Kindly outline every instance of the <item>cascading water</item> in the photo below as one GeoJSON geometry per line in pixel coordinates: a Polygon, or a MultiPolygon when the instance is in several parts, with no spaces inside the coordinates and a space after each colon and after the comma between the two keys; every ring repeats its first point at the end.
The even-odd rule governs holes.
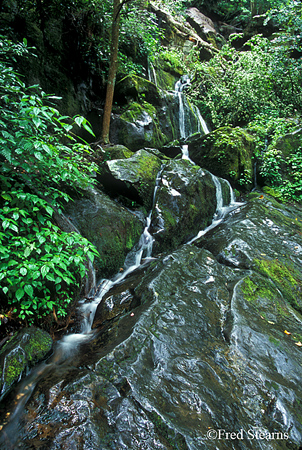
{"type": "MultiPolygon", "coordinates": [[[[141,265],[143,257],[145,261],[151,257],[153,244],[154,240],[149,231],[153,206],[151,210],[146,220],[145,227],[138,244],[130,251],[125,260],[123,270],[117,274],[111,279],[104,279],[100,282],[97,294],[92,302],[86,304],[84,299],[80,308],[81,315],[84,317],[81,326],[81,332],[76,334],[67,335],[63,337],[59,344],[64,350],[63,354],[69,354],[70,352],[74,352],[78,344],[91,338],[94,315],[98,305],[109,290],[114,286],[126,278],[126,276],[135,271],[141,265]]],[[[164,168],[164,165],[157,175],[153,197],[153,205],[154,205],[156,198],[156,193],[161,179],[161,175],[164,168]]]]}
{"type": "Polygon", "coordinates": [[[242,205],[243,203],[236,202],[236,198],[235,197],[234,192],[230,184],[226,179],[222,181],[227,184],[229,188],[230,200],[229,204],[225,205],[223,199],[221,182],[219,178],[212,174],[211,175],[212,179],[216,189],[216,210],[211,224],[203,230],[200,231],[195,237],[190,240],[187,244],[191,244],[209,231],[214,228],[222,222],[227,213],[236,208],[242,205]]]}
{"type": "Polygon", "coordinates": [[[198,120],[198,132],[204,131],[203,132],[204,134],[208,134],[209,132],[209,130],[204,119],[203,118],[198,107],[196,106],[194,107],[198,120]]]}
{"type": "Polygon", "coordinates": [[[149,81],[153,83],[157,86],[157,78],[155,69],[152,63],[148,60],[148,75],[149,81]]]}
{"type": "MultiPolygon", "coordinates": [[[[189,130],[189,133],[186,127],[186,109],[190,109],[183,92],[183,90],[191,84],[188,76],[185,75],[176,82],[175,87],[175,93],[178,98],[179,108],[179,124],[180,138],[183,139],[187,138],[195,130],[189,130]]],[[[194,106],[193,108],[197,117],[198,132],[203,131],[204,134],[208,134],[209,132],[208,128],[198,108],[199,107],[194,106]]],[[[190,160],[188,152],[188,145],[183,144],[182,147],[182,158],[185,159],[190,160]]]]}
{"type": "MultiPolygon", "coordinates": [[[[200,231],[193,239],[188,242],[189,244],[193,242],[213,228],[217,226],[223,219],[228,212],[241,204],[236,202],[234,193],[230,183],[226,180],[223,181],[228,184],[230,196],[230,202],[227,206],[223,204],[223,200],[222,189],[220,181],[215,175],[211,174],[216,190],[216,203],[217,201],[216,211],[211,224],[205,229],[200,231]]],[[[183,93],[184,88],[190,85],[190,80],[188,76],[184,76],[179,80],[178,80],[175,86],[175,91],[179,101],[179,122],[180,136],[183,140],[189,136],[186,131],[185,110],[185,105],[187,104],[183,93]]],[[[203,132],[204,134],[208,134],[209,130],[197,106],[193,106],[198,120],[198,132],[203,132]]],[[[182,158],[191,161],[188,150],[188,145],[182,145],[182,158]]]]}

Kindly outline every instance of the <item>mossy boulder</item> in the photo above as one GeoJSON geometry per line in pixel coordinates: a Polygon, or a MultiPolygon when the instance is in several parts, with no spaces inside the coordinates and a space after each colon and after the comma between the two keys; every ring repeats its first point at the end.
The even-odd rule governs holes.
{"type": "Polygon", "coordinates": [[[112,121],[110,132],[110,141],[114,143],[120,143],[135,151],[146,146],[158,148],[168,141],[167,137],[161,132],[159,125],[156,108],[152,105],[146,102],[142,105],[134,101],[129,107],[120,117],[112,121]]]}
{"type": "Polygon", "coordinates": [[[125,198],[143,205],[147,210],[151,209],[154,189],[155,188],[156,178],[161,166],[161,160],[155,155],[147,151],[142,149],[133,154],[130,158],[113,160],[105,162],[105,169],[101,178],[101,182],[110,194],[114,196],[120,196],[121,201],[125,198]]]}
{"type": "Polygon", "coordinates": [[[273,198],[260,192],[255,192],[254,198],[240,208],[235,216],[229,216],[223,224],[214,232],[210,231],[205,238],[201,238],[195,245],[202,246],[211,251],[220,263],[236,268],[250,269],[271,281],[288,304],[301,314],[302,310],[302,275],[301,266],[302,244],[302,218],[300,210],[288,205],[281,204],[273,198]]]}
{"type": "Polygon", "coordinates": [[[253,169],[252,158],[255,147],[255,139],[242,129],[238,127],[234,128],[230,127],[222,127],[208,134],[203,136],[196,134],[187,140],[190,157],[194,162],[210,171],[217,176],[227,179],[234,185],[241,189],[251,189],[253,178],[253,169]]]}
{"type": "Polygon", "coordinates": [[[211,223],[214,214],[216,209],[216,189],[211,174],[207,171],[193,165],[187,160],[169,161],[162,174],[162,179],[157,194],[156,202],[152,217],[151,230],[153,236],[156,242],[154,246],[155,251],[160,252],[173,249],[192,238],[202,229],[211,223]]]}
{"type": "Polygon", "coordinates": [[[133,154],[133,152],[126,147],[122,145],[115,145],[111,146],[108,146],[103,149],[104,153],[104,159],[106,160],[125,159],[130,158],[133,154]]]}
{"type": "Polygon", "coordinates": [[[133,101],[144,100],[154,105],[156,104],[160,104],[162,95],[160,91],[155,84],[144,78],[140,77],[136,75],[128,75],[117,83],[115,90],[115,96],[116,100],[119,104],[128,103],[133,101]]]}
{"type": "Polygon", "coordinates": [[[276,142],[274,147],[281,152],[284,157],[288,157],[289,156],[293,153],[300,147],[302,147],[302,128],[299,128],[293,132],[285,134],[285,135],[280,137],[276,142]]]}
{"type": "Polygon", "coordinates": [[[17,382],[26,371],[43,359],[51,352],[53,344],[52,338],[47,332],[35,327],[28,328],[25,328],[13,335],[0,350],[0,400],[2,400],[9,391],[15,382],[17,382]]]}
{"type": "Polygon", "coordinates": [[[156,82],[157,86],[164,90],[169,91],[169,90],[173,91],[176,83],[179,79],[184,73],[182,64],[181,63],[181,59],[177,60],[176,58],[172,59],[167,51],[167,53],[162,55],[155,60],[154,65],[156,76],[156,82]]]}
{"type": "Polygon", "coordinates": [[[97,271],[97,276],[102,277],[112,276],[123,266],[126,255],[138,241],[143,230],[143,224],[137,217],[119,204],[111,199],[105,194],[96,190],[86,192],[85,198],[79,198],[68,204],[66,208],[66,212],[72,222],[82,235],[95,245],[100,253],[100,257],[95,260],[95,267],[97,271]]]}

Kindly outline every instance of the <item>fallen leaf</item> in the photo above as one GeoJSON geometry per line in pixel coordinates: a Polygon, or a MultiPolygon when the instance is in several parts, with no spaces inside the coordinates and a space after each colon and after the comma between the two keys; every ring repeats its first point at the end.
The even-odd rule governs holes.
{"type": "Polygon", "coordinates": [[[130,316],[133,317],[134,315],[134,313],[131,313],[130,316]]]}
{"type": "Polygon", "coordinates": [[[259,198],[259,199],[263,199],[264,197],[262,194],[259,198]]]}
{"type": "Polygon", "coordinates": [[[268,323],[274,325],[272,324],[276,324],[274,322],[270,321],[268,321],[268,323]]]}
{"type": "Polygon", "coordinates": [[[287,335],[291,335],[291,332],[290,332],[286,330],[284,330],[284,333],[287,335]]]}
{"type": "Polygon", "coordinates": [[[300,347],[302,346],[302,344],[299,340],[299,342],[297,342],[294,344],[300,347]]]}

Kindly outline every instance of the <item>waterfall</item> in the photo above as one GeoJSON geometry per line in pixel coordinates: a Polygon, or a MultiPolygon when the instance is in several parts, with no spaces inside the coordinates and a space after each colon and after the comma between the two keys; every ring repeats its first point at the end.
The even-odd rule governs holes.
{"type": "Polygon", "coordinates": [[[97,307],[107,292],[114,286],[122,281],[128,275],[136,270],[141,265],[143,257],[145,261],[151,257],[154,239],[151,235],[149,231],[151,223],[152,212],[156,199],[156,195],[164,167],[163,165],[157,176],[153,196],[153,204],[150,212],[146,219],[145,227],[138,244],[130,251],[126,257],[123,270],[117,274],[111,279],[103,279],[100,283],[95,297],[93,301],[89,303],[85,303],[85,299],[81,300],[80,312],[83,318],[80,333],[67,335],[62,338],[58,344],[61,348],[62,354],[68,357],[70,353],[74,352],[79,344],[85,341],[91,337],[93,321],[97,307]]]}
{"type": "MultiPolygon", "coordinates": [[[[175,87],[175,94],[178,98],[179,108],[179,122],[180,138],[184,139],[194,132],[194,130],[186,130],[186,110],[190,109],[183,91],[185,87],[190,86],[190,80],[188,76],[184,75],[176,82],[175,87]]],[[[208,128],[197,106],[193,106],[193,108],[197,118],[197,122],[198,132],[203,131],[204,134],[208,134],[209,132],[208,128]]],[[[185,159],[190,160],[188,152],[188,145],[182,145],[182,158],[185,159]]]]}
{"type": "Polygon", "coordinates": [[[185,75],[182,77],[176,82],[175,87],[175,92],[178,98],[179,104],[179,121],[180,139],[184,139],[188,136],[186,132],[185,119],[185,112],[184,101],[183,90],[185,87],[190,85],[190,81],[189,76],[185,75]]]}
{"type": "Polygon", "coordinates": [[[153,82],[157,87],[157,78],[155,69],[152,63],[149,60],[148,58],[148,76],[150,82],[153,82]]]}
{"type": "Polygon", "coordinates": [[[219,178],[214,175],[210,173],[216,190],[216,210],[211,224],[203,230],[200,231],[195,237],[190,240],[187,244],[191,244],[199,238],[206,234],[209,231],[214,228],[222,222],[227,213],[243,204],[243,203],[236,202],[235,194],[229,182],[223,179],[223,182],[227,184],[229,188],[230,199],[230,203],[228,205],[224,205],[221,182],[219,178]]]}
{"type": "Polygon", "coordinates": [[[204,131],[203,132],[204,134],[208,134],[209,132],[209,130],[204,119],[203,118],[198,107],[196,106],[194,107],[198,120],[198,132],[204,131]]]}

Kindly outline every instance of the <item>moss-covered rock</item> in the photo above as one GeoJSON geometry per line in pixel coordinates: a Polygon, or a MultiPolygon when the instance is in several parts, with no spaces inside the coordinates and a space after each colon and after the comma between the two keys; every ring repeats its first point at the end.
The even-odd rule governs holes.
{"type": "Polygon", "coordinates": [[[122,144],[134,151],[144,147],[150,147],[159,148],[169,141],[173,139],[173,125],[166,122],[164,126],[160,126],[160,113],[155,106],[144,101],[142,104],[135,102],[132,103],[123,114],[112,122],[110,133],[110,142],[122,144]],[[168,128],[164,130],[164,132],[162,128],[168,128]]]}
{"type": "Polygon", "coordinates": [[[160,252],[173,249],[192,238],[202,229],[211,223],[214,214],[216,209],[216,189],[211,174],[197,166],[192,165],[188,160],[181,160],[179,161],[170,161],[166,166],[162,174],[162,179],[158,190],[156,204],[153,212],[151,228],[154,237],[156,241],[155,246],[155,250],[160,252]]]}
{"type": "Polygon", "coordinates": [[[26,370],[34,366],[35,364],[43,359],[51,352],[53,343],[51,336],[46,332],[40,329],[33,327],[26,328],[14,334],[12,338],[1,348],[0,355],[0,401],[9,392],[14,383],[18,381],[26,370]]]}
{"type": "Polygon", "coordinates": [[[105,163],[106,169],[101,177],[101,181],[103,185],[111,195],[118,196],[126,197],[126,198],[139,203],[144,206],[147,210],[151,209],[154,189],[155,188],[156,178],[161,166],[161,160],[155,155],[145,150],[139,150],[127,159],[120,159],[108,161],[105,163]]]}
{"type": "Polygon", "coordinates": [[[144,100],[154,105],[156,104],[160,104],[162,94],[155,84],[151,82],[144,78],[140,77],[136,75],[128,75],[117,83],[115,90],[115,95],[116,101],[120,104],[125,103],[129,103],[133,101],[144,100]]]}
{"type": "Polygon", "coordinates": [[[126,147],[122,145],[112,145],[114,146],[109,146],[104,149],[104,159],[106,160],[125,159],[130,158],[133,154],[133,152],[126,147]]]}
{"type": "Polygon", "coordinates": [[[189,150],[190,158],[199,165],[209,170],[215,175],[226,179],[239,188],[249,189],[252,185],[253,175],[253,169],[252,158],[255,145],[254,138],[242,129],[238,127],[234,128],[228,127],[223,127],[203,136],[197,134],[187,140],[189,150]]]}
{"type": "Polygon", "coordinates": [[[98,272],[98,276],[103,277],[111,276],[115,273],[122,267],[127,254],[138,241],[143,230],[143,225],[138,218],[123,207],[109,198],[106,194],[95,190],[87,193],[85,198],[81,198],[69,203],[66,208],[67,213],[70,218],[80,233],[96,246],[101,256],[95,260],[95,267],[98,272]]]}
{"type": "Polygon", "coordinates": [[[256,192],[254,198],[250,200],[248,204],[242,206],[235,216],[231,216],[219,228],[215,233],[209,232],[206,238],[202,238],[196,245],[202,245],[213,253],[220,263],[237,268],[251,269],[262,276],[267,278],[287,303],[301,314],[302,310],[302,278],[301,265],[302,243],[302,222],[301,211],[291,206],[280,203],[271,197],[256,192]]]}

